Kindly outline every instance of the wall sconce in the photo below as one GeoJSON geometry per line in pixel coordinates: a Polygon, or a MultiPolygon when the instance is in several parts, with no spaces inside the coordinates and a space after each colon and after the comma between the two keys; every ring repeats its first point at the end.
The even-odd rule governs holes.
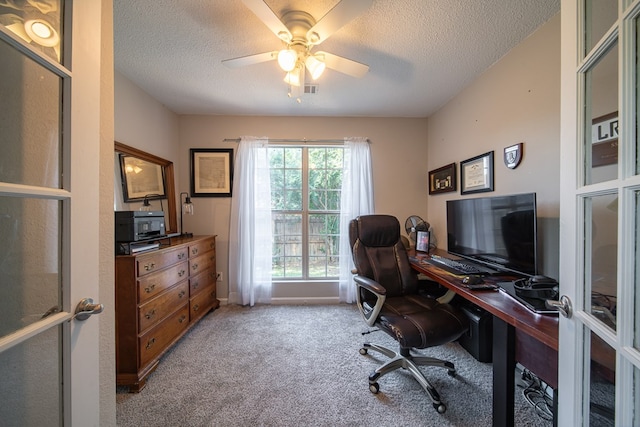
{"type": "Polygon", "coordinates": [[[181,192],[180,195],[181,210],[180,221],[180,225],[181,237],[192,237],[194,233],[184,232],[183,225],[183,214],[194,215],[194,207],[190,197],[187,192],[181,192]],[[183,203],[183,194],[185,198],[183,203]]]}

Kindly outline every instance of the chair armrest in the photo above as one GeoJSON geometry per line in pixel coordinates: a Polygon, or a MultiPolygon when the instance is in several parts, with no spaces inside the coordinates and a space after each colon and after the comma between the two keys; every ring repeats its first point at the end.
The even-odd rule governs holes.
{"type": "Polygon", "coordinates": [[[358,288],[356,294],[357,304],[360,312],[368,326],[373,326],[383,306],[386,299],[386,289],[377,282],[364,276],[354,276],[354,280],[358,288]],[[362,289],[366,290],[376,297],[376,301],[374,307],[370,307],[370,305],[363,302],[362,297],[362,289]]]}

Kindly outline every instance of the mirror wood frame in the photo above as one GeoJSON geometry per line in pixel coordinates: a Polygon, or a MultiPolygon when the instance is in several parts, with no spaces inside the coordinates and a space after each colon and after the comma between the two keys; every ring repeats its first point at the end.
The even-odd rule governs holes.
{"type": "Polygon", "coordinates": [[[131,156],[156,164],[161,165],[164,171],[165,177],[167,208],[168,217],[165,229],[167,234],[177,233],[177,216],[175,191],[174,176],[174,167],[173,162],[124,144],[114,141],[114,152],[131,156]]]}

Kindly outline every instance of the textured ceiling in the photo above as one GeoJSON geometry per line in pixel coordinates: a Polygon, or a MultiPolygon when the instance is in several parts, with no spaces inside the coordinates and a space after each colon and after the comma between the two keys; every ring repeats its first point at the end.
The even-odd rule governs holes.
{"type": "MultiPolygon", "coordinates": [[[[274,61],[233,69],[223,66],[221,60],[281,49],[283,43],[239,0],[114,0],[115,69],[177,114],[408,117],[428,117],[514,47],[560,10],[560,0],[375,0],[369,9],[337,31],[317,48],[369,65],[369,72],[363,78],[354,78],[329,69],[314,83],[319,84],[317,95],[302,95],[300,103],[287,97],[287,86],[283,81],[284,74],[274,61]]],[[[304,10],[319,21],[339,0],[265,0],[278,17],[288,10],[304,10]]]]}

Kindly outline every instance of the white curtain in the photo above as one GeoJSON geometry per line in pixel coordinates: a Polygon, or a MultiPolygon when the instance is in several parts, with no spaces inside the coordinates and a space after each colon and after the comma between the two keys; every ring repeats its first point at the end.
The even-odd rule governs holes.
{"type": "Polygon", "coordinates": [[[353,276],[351,272],[354,267],[350,247],[348,233],[350,221],[360,215],[372,214],[374,212],[373,181],[370,148],[366,138],[356,137],[358,138],[345,138],[345,144],[343,168],[343,177],[341,193],[340,244],[340,272],[339,295],[340,302],[354,303],[356,287],[353,283],[353,276]]]}
{"type": "Polygon", "coordinates": [[[236,291],[229,294],[229,301],[252,306],[256,303],[271,303],[272,239],[270,173],[268,157],[268,138],[242,137],[240,141],[234,167],[233,194],[231,208],[229,245],[229,278],[230,289],[235,285],[236,291]]]}

